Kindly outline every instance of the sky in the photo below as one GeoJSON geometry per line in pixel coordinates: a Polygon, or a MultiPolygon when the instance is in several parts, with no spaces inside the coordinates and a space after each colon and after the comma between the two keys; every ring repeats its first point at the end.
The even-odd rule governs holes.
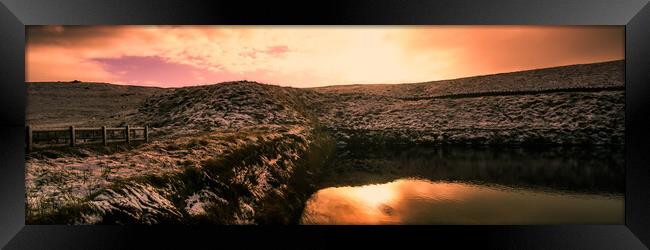
{"type": "Polygon", "coordinates": [[[618,26],[28,26],[26,49],[26,81],[30,82],[75,80],[146,86],[173,87],[200,85],[243,80],[293,87],[310,87],[345,84],[385,84],[423,82],[558,66],[624,59],[624,26],[618,26]]]}

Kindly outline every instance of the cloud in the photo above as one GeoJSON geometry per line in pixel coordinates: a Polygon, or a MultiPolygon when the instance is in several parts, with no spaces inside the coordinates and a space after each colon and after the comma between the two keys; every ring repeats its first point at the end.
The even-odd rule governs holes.
{"type": "Polygon", "coordinates": [[[29,26],[27,30],[27,81],[73,80],[115,82],[133,84],[146,83],[164,86],[182,86],[244,79],[276,84],[302,87],[335,84],[366,83],[394,83],[424,81],[542,67],[618,59],[623,57],[623,27],[459,26],[386,26],[380,27],[350,26],[81,26],[29,26]]]}
{"type": "Polygon", "coordinates": [[[271,56],[279,56],[289,52],[289,48],[286,46],[281,45],[279,46],[272,46],[267,48],[263,53],[265,53],[271,56]]]}
{"type": "Polygon", "coordinates": [[[405,53],[417,63],[446,61],[446,67],[437,70],[445,74],[442,78],[459,77],[469,75],[491,74],[497,72],[506,72],[563,65],[624,59],[624,29],[620,26],[445,26],[432,28],[422,28],[405,31],[401,36],[394,38],[404,45],[405,53]]]}
{"type": "Polygon", "coordinates": [[[205,70],[191,65],[170,62],[160,57],[155,56],[149,57],[129,57],[102,59],[95,59],[96,62],[101,64],[104,69],[110,72],[115,72],[113,83],[147,86],[153,86],[168,87],[183,86],[189,82],[195,85],[209,84],[216,82],[234,81],[245,79],[269,79],[267,72],[259,70],[248,72],[241,74],[224,71],[205,70]]]}
{"type": "Polygon", "coordinates": [[[47,47],[28,47],[26,55],[26,71],[27,73],[26,80],[31,82],[46,81],[62,81],[79,80],[91,82],[112,82],[116,79],[112,73],[108,71],[99,63],[70,54],[65,50],[47,47]]]}

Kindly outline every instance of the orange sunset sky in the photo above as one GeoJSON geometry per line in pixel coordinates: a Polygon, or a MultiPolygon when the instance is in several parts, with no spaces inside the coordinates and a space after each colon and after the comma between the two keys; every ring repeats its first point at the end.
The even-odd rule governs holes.
{"type": "Polygon", "coordinates": [[[74,80],[148,86],[176,87],[217,83],[227,81],[246,80],[285,86],[308,87],[343,84],[398,83],[430,81],[565,65],[624,59],[624,26],[619,26],[27,26],[26,82],[74,80]]]}

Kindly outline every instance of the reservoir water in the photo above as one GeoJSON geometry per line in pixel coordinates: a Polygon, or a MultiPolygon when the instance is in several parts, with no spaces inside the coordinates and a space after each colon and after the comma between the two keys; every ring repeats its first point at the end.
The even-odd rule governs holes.
{"type": "Polygon", "coordinates": [[[624,157],[621,149],[601,148],[555,148],[551,149],[423,148],[419,147],[388,150],[343,151],[329,167],[319,189],[307,202],[300,220],[300,224],[457,224],[468,225],[479,224],[502,225],[609,224],[624,224],[624,157]]]}

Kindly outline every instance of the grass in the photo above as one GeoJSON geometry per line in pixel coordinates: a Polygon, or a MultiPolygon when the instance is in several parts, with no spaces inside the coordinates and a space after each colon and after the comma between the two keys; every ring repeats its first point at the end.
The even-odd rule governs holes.
{"type": "Polygon", "coordinates": [[[113,85],[104,83],[63,83],[49,82],[47,83],[27,83],[27,96],[26,123],[38,126],[64,127],[73,125],[94,127],[106,125],[111,126],[130,121],[130,117],[147,98],[170,91],[159,88],[113,85]],[[75,100],[73,101],[62,101],[60,100],[75,100]]]}
{"type": "Polygon", "coordinates": [[[108,146],[98,145],[87,145],[72,147],[67,146],[36,149],[31,152],[26,153],[26,158],[43,159],[53,159],[71,157],[82,157],[80,158],[102,155],[109,155],[122,152],[127,152],[135,149],[141,146],[143,142],[137,141],[130,144],[120,143],[109,144],[108,146]]]}
{"type": "Polygon", "coordinates": [[[335,142],[331,136],[323,130],[317,128],[314,132],[310,146],[308,151],[300,158],[296,164],[295,172],[287,182],[288,190],[283,193],[278,193],[272,192],[265,199],[256,214],[256,221],[260,224],[296,224],[300,219],[306,201],[316,190],[316,186],[325,168],[330,162],[335,153],[335,142]]]}
{"type": "Polygon", "coordinates": [[[26,210],[25,223],[28,225],[58,225],[75,224],[75,220],[80,219],[81,215],[88,213],[93,213],[93,209],[84,202],[76,202],[74,203],[69,203],[53,209],[46,210],[38,205],[35,207],[27,207],[26,210]],[[38,210],[38,213],[34,212],[38,210]]]}
{"type": "Polygon", "coordinates": [[[325,93],[335,93],[350,94],[359,93],[404,98],[419,98],[496,91],[529,91],[570,88],[623,86],[624,78],[624,60],[580,65],[575,65],[541,69],[463,78],[429,82],[384,85],[380,84],[334,86],[315,88],[314,90],[325,93]]]}
{"type": "Polygon", "coordinates": [[[602,145],[623,143],[624,121],[624,93],[619,91],[593,93],[559,93],[529,96],[502,96],[471,98],[417,101],[388,100],[379,98],[361,106],[355,101],[331,107],[332,113],[343,110],[343,116],[335,116],[321,115],[324,124],[338,135],[342,132],[353,138],[347,139],[341,137],[337,139],[353,144],[367,145],[380,144],[488,144],[492,145],[513,144],[573,144],[577,145],[592,144],[602,145]],[[377,114],[376,109],[391,110],[393,111],[377,114]]]}
{"type": "MultiPolygon", "coordinates": [[[[77,203],[65,204],[51,210],[28,214],[30,224],[69,224],[82,222],[84,215],[99,215],[102,219],[97,224],[140,224],[153,222],[163,224],[237,224],[249,220],[254,223],[291,224],[298,221],[304,203],[314,189],[315,176],[320,172],[333,152],[334,142],[325,132],[317,131],[309,132],[307,142],[301,137],[289,133],[278,137],[265,137],[263,133],[274,133],[265,129],[250,132],[259,133],[256,140],[233,149],[229,152],[198,163],[186,161],[176,162],[184,171],[175,174],[149,175],[124,179],[117,178],[108,186],[100,190],[89,190],[89,194],[77,203]],[[141,211],[120,202],[110,204],[115,208],[107,211],[98,211],[90,204],[101,195],[110,194],[109,190],[118,195],[124,195],[133,199],[141,199],[147,195],[134,195],[129,192],[138,185],[144,185],[150,187],[171,202],[180,215],[163,212],[149,215],[145,218],[133,217],[141,211]],[[225,201],[218,202],[209,197],[203,208],[207,213],[195,215],[185,210],[187,198],[205,191],[211,192],[225,201]],[[270,185],[268,190],[259,181],[260,171],[271,175],[266,181],[270,185]],[[241,206],[241,202],[248,203],[255,212],[253,217],[241,206]],[[273,159],[279,155],[282,157],[272,165],[268,165],[265,159],[273,159]],[[300,155],[295,161],[287,155],[290,151],[300,155]]],[[[201,138],[180,146],[189,147],[201,144],[201,138]]],[[[205,139],[206,142],[216,143],[216,140],[205,139]]],[[[105,171],[102,175],[110,175],[110,169],[105,171]]]]}

